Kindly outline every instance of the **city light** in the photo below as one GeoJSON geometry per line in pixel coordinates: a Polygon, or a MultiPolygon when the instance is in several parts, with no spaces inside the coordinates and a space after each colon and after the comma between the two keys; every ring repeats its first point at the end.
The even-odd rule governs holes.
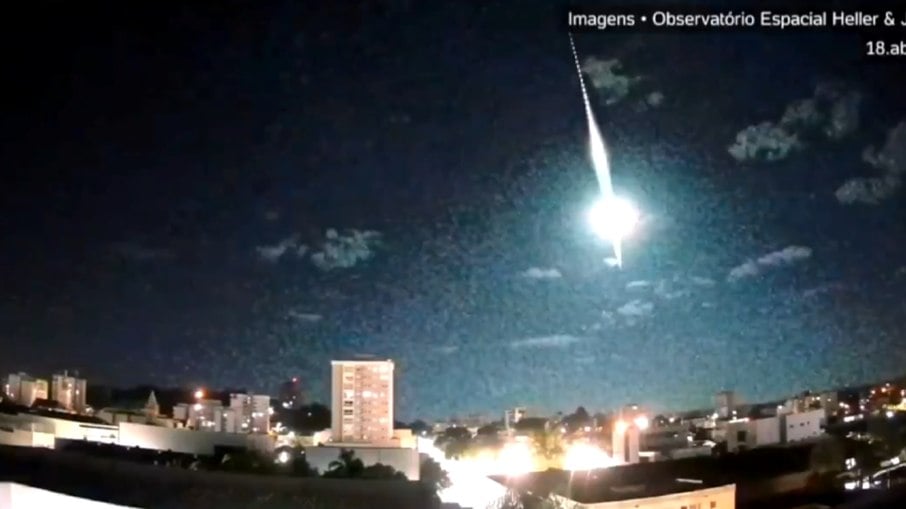
{"type": "Polygon", "coordinates": [[[276,459],[278,463],[283,464],[285,464],[289,462],[291,458],[291,454],[286,450],[281,450],[278,454],[276,459]]]}
{"type": "Polygon", "coordinates": [[[204,398],[205,394],[203,389],[197,389],[194,394],[195,399],[200,399],[204,398]]]}
{"type": "Polygon", "coordinates": [[[564,469],[572,471],[584,471],[610,467],[616,465],[616,462],[606,453],[598,447],[585,443],[575,443],[567,449],[564,459],[564,469]]]}
{"type": "Polygon", "coordinates": [[[515,476],[531,472],[533,468],[534,460],[530,446],[522,442],[507,443],[498,454],[497,463],[498,469],[505,475],[515,476]]]}
{"type": "Polygon", "coordinates": [[[623,420],[620,420],[616,422],[615,427],[616,432],[621,434],[626,432],[629,426],[629,424],[623,420]]]}
{"type": "Polygon", "coordinates": [[[649,420],[646,416],[642,415],[638,416],[634,419],[634,423],[638,429],[644,431],[649,427],[649,420]]]}

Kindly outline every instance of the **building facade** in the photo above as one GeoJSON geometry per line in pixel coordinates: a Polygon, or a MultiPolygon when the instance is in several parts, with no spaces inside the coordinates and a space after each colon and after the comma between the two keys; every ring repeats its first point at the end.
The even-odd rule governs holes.
{"type": "Polygon", "coordinates": [[[524,418],[528,416],[527,408],[523,407],[516,407],[509,409],[505,410],[504,415],[504,424],[506,429],[510,429],[517,423],[524,418]]]}
{"type": "Polygon", "coordinates": [[[33,377],[25,373],[22,372],[14,374],[10,374],[4,386],[4,392],[5,396],[21,405],[30,406],[38,399],[48,399],[49,393],[49,385],[47,380],[33,377]]]}
{"type": "Polygon", "coordinates": [[[784,438],[786,442],[794,442],[816,438],[823,434],[823,424],[825,420],[825,411],[821,407],[810,411],[791,414],[784,416],[784,438]]]}
{"type": "Polygon", "coordinates": [[[332,438],[335,442],[354,443],[379,443],[393,441],[394,395],[394,361],[354,360],[352,361],[332,361],[332,419],[331,424],[332,438]]]}
{"type": "Polygon", "coordinates": [[[641,432],[647,429],[649,425],[647,418],[641,408],[637,405],[628,405],[620,410],[613,425],[611,446],[613,459],[624,464],[639,463],[640,439],[641,432]]]}
{"type": "Polygon", "coordinates": [[[230,395],[230,408],[236,412],[241,432],[254,433],[268,433],[270,430],[270,396],[266,395],[259,395],[238,393],[230,395]]]}
{"type": "Polygon", "coordinates": [[[85,412],[87,408],[86,400],[87,394],[87,383],[85,379],[74,376],[65,371],[61,374],[54,374],[52,378],[51,392],[51,398],[58,403],[64,408],[70,411],[81,413],[85,412]]]}

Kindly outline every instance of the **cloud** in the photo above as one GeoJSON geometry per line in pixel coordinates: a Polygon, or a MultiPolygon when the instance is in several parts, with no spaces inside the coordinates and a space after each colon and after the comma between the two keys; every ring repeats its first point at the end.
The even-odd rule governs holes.
{"type": "Polygon", "coordinates": [[[899,177],[895,175],[888,175],[883,177],[858,177],[850,179],[843,183],[835,192],[835,196],[840,203],[845,205],[856,204],[876,205],[895,195],[901,186],[901,181],[899,177]]]}
{"type": "Polygon", "coordinates": [[[672,288],[670,282],[666,280],[660,280],[654,288],[654,294],[664,299],[671,300],[690,295],[690,290],[682,289],[677,290],[672,288]]]}
{"type": "Polygon", "coordinates": [[[583,341],[584,339],[577,336],[562,334],[534,337],[517,340],[511,342],[509,347],[516,348],[556,348],[563,347],[583,341]]]}
{"type": "Polygon", "coordinates": [[[661,106],[665,98],[664,94],[659,91],[655,91],[648,94],[645,101],[648,106],[655,108],[661,106]]]}
{"type": "Polygon", "coordinates": [[[837,282],[831,282],[807,289],[802,292],[802,296],[805,298],[810,298],[815,297],[819,295],[834,292],[840,290],[845,289],[845,285],[841,283],[837,282]]]}
{"type": "Polygon", "coordinates": [[[341,234],[336,229],[327,229],[321,250],[311,253],[311,261],[317,268],[327,271],[335,269],[352,268],[357,264],[373,257],[375,248],[380,244],[381,236],[379,232],[368,230],[349,230],[341,234]]]}
{"type": "Polygon", "coordinates": [[[291,236],[287,237],[272,245],[257,246],[255,250],[259,258],[263,261],[271,263],[276,263],[286,255],[295,254],[298,256],[303,256],[307,250],[307,246],[299,244],[299,235],[296,234],[291,236]]]}
{"type": "Polygon", "coordinates": [[[653,311],[654,307],[653,303],[645,301],[639,299],[635,299],[621,306],[617,309],[617,313],[627,317],[641,317],[650,315],[653,311]]]}
{"type": "Polygon", "coordinates": [[[625,75],[621,70],[621,62],[617,59],[600,60],[594,57],[588,57],[581,66],[584,73],[588,76],[591,87],[599,93],[606,105],[613,105],[625,99],[633,85],[638,82],[641,78],[625,75]]]}
{"type": "Polygon", "coordinates": [[[735,142],[728,147],[728,151],[733,158],[740,162],[755,159],[771,162],[784,159],[797,150],[801,149],[802,145],[797,134],[790,132],[786,129],[771,122],[763,122],[745,128],[737,134],[735,142]]]}
{"type": "Polygon", "coordinates": [[[440,346],[435,349],[438,352],[442,354],[449,355],[455,353],[459,350],[459,346],[448,345],[446,346],[440,346]]]}
{"type": "Polygon", "coordinates": [[[691,276],[690,279],[692,283],[699,286],[710,287],[715,285],[715,280],[705,277],[695,276],[691,276]]]}
{"type": "Polygon", "coordinates": [[[163,248],[151,248],[130,242],[117,242],[110,246],[112,253],[117,256],[131,261],[144,262],[168,260],[174,259],[177,255],[172,250],[163,248]]]}
{"type": "Polygon", "coordinates": [[[840,140],[857,130],[860,120],[861,94],[837,83],[825,82],[817,85],[811,97],[793,101],[788,104],[778,122],[767,121],[749,126],[737,133],[735,142],[728,148],[728,152],[738,161],[757,160],[771,162],[784,159],[794,152],[803,148],[802,138],[822,137],[833,140],[840,140]]]}
{"type": "Polygon", "coordinates": [[[322,314],[299,312],[294,310],[290,310],[287,314],[289,318],[305,322],[313,323],[321,321],[323,318],[322,314]]]}
{"type": "Polygon", "coordinates": [[[521,273],[522,277],[533,279],[558,279],[562,277],[561,272],[555,268],[548,268],[532,267],[521,273]]]}
{"type": "Polygon", "coordinates": [[[804,246],[789,246],[783,249],[766,254],[755,260],[750,260],[732,269],[727,276],[727,282],[734,282],[746,278],[755,276],[763,272],[766,268],[785,266],[810,258],[812,254],[812,249],[804,246]]]}
{"type": "Polygon", "coordinates": [[[638,290],[651,287],[651,282],[642,280],[638,280],[636,281],[632,281],[626,284],[626,290],[638,290]]]}
{"type": "Polygon", "coordinates": [[[858,177],[847,180],[835,193],[837,200],[841,203],[846,205],[859,203],[861,204],[876,205],[888,199],[896,194],[902,186],[902,177],[906,170],[906,122],[902,122],[888,132],[884,147],[880,150],[868,146],[863,153],[863,161],[881,171],[883,175],[872,177],[858,177]]]}

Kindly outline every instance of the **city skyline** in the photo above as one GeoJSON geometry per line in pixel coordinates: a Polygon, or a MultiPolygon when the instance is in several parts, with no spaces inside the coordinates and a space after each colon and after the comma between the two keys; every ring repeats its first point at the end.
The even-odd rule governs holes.
{"type": "Polygon", "coordinates": [[[594,236],[584,218],[597,187],[589,159],[580,92],[561,15],[556,7],[531,3],[518,10],[450,4],[433,10],[399,1],[322,10],[282,1],[259,6],[182,6],[166,13],[149,6],[104,11],[63,6],[26,13],[7,37],[35,42],[24,53],[5,45],[18,87],[9,114],[0,119],[3,161],[13,171],[3,188],[4,299],[0,300],[0,372],[50,373],[69,366],[102,385],[239,387],[273,393],[281,381],[300,376],[311,400],[329,402],[329,360],[367,354],[395,360],[395,410],[402,420],[485,412],[522,405],[569,412],[580,405],[614,409],[630,401],[663,409],[706,408],[715,392],[731,388],[751,400],[769,400],[800,389],[837,387],[896,376],[905,359],[900,322],[906,262],[898,145],[906,108],[899,86],[904,70],[892,64],[865,64],[855,35],[797,33],[781,40],[758,34],[577,35],[593,103],[611,158],[614,185],[643,211],[637,233],[625,243],[623,269],[607,265],[610,247],[594,236]],[[764,132],[761,122],[775,122],[769,155],[740,142],[764,132]],[[802,125],[801,137],[783,130],[802,125]]]}

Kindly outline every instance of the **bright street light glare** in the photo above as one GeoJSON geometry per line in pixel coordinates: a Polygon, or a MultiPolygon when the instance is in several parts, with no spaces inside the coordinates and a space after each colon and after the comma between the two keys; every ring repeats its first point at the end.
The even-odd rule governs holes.
{"type": "Polygon", "coordinates": [[[532,471],[534,461],[531,449],[528,444],[516,442],[506,444],[500,451],[497,459],[499,469],[508,476],[516,476],[527,473],[532,471]]]}
{"type": "Polygon", "coordinates": [[[645,416],[639,416],[634,419],[634,422],[638,429],[644,431],[649,427],[649,419],[645,416]]]}
{"type": "Polygon", "coordinates": [[[619,243],[633,232],[640,218],[639,210],[628,200],[618,196],[610,196],[599,200],[591,207],[588,213],[588,220],[592,229],[598,236],[615,244],[619,243]]]}
{"type": "Polygon", "coordinates": [[[572,471],[586,471],[615,466],[616,462],[606,453],[598,447],[590,444],[582,443],[575,443],[567,449],[564,459],[564,469],[572,471]]]}

